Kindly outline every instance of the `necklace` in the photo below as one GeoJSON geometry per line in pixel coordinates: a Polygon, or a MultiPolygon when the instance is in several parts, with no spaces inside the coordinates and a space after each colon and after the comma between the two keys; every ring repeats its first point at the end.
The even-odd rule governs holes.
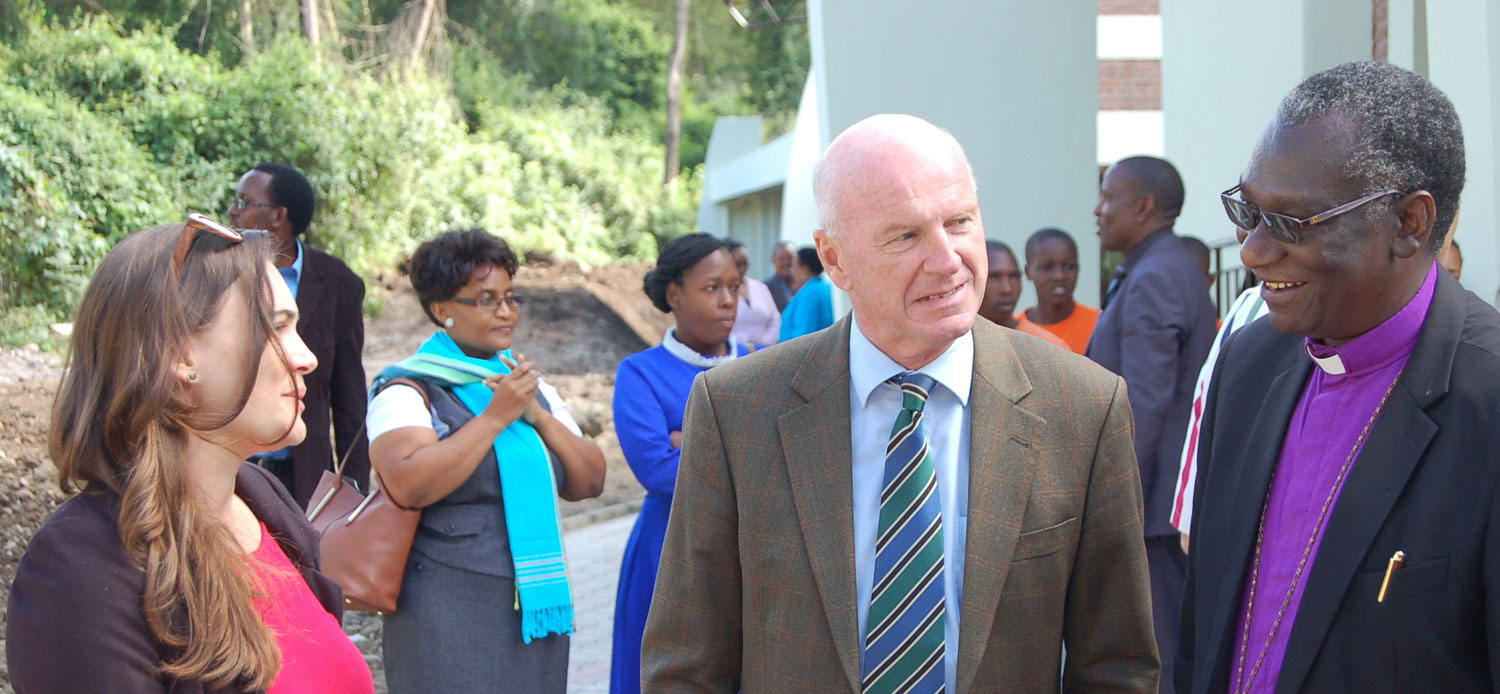
{"type": "Polygon", "coordinates": [[[1399,379],[1399,373],[1387,389],[1339,470],[1301,555],[1290,585],[1274,620],[1247,678],[1245,671],[1251,623],[1253,616],[1266,520],[1270,497],[1270,488],[1274,484],[1275,469],[1271,474],[1258,525],[1246,605],[1246,613],[1233,691],[1239,694],[1247,694],[1265,659],[1290,605],[1313,549],[1327,519],[1333,503],[1352,464],[1399,379]]]}

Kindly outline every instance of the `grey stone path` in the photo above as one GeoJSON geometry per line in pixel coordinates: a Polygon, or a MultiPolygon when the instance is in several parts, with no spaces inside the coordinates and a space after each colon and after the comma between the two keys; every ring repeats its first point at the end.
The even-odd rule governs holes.
{"type": "Polygon", "coordinates": [[[575,610],[576,630],[571,640],[568,692],[572,694],[600,694],[608,692],[611,660],[612,628],[617,586],[623,551],[636,518],[634,513],[567,531],[565,539],[575,610]]]}

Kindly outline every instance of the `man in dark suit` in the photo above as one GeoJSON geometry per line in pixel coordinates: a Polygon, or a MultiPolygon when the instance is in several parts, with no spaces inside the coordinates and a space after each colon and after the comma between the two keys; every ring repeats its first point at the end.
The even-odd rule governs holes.
{"type": "Polygon", "coordinates": [[[778,311],[783,311],[795,293],[791,285],[793,274],[796,247],[790,242],[782,241],[776,244],[773,251],[772,260],[774,273],[764,281],[771,292],[778,311]]]}
{"type": "Polygon", "coordinates": [[[1494,441],[1500,413],[1500,316],[1438,267],[1435,258],[1456,215],[1465,175],[1464,145],[1458,116],[1447,98],[1422,77],[1387,63],[1350,63],[1313,75],[1287,95],[1236,186],[1223,194],[1224,205],[1238,228],[1243,264],[1261,278],[1270,315],[1232,336],[1215,370],[1200,434],[1200,468],[1177,683],[1180,692],[1491,692],[1500,680],[1500,457],[1494,441]]]}
{"type": "Polygon", "coordinates": [[[366,415],[366,381],[362,363],[364,332],[362,309],[365,283],[340,260],[303,244],[300,240],[312,218],[316,201],[312,186],[297,169],[283,164],[262,163],[243,175],[228,213],[235,227],[267,230],[279,243],[275,263],[295,295],[301,316],[298,322],[298,332],[319,361],[317,369],[306,377],[303,418],[309,434],[301,444],[266,455],[257,461],[278,477],[301,505],[306,507],[323,470],[333,468],[338,456],[348,455],[343,475],[366,489],[370,469],[367,440],[359,434],[366,415]]]}
{"type": "MultiPolygon", "coordinates": [[[[1135,450],[1145,497],[1144,531],[1151,578],[1153,613],[1157,643],[1161,654],[1176,651],[1186,559],[1169,519],[1175,478],[1197,374],[1212,347],[1217,321],[1205,277],[1193,253],[1172,231],[1184,199],[1182,180],[1173,166],[1163,159],[1142,156],[1124,159],[1111,166],[1103,177],[1095,213],[1102,248],[1127,254],[1110,285],[1086,356],[1124,378],[1136,424],[1135,450]]],[[[1171,693],[1171,661],[1163,658],[1162,693],[1171,693]]]]}
{"type": "Polygon", "coordinates": [[[848,291],[854,313],[832,327],[713,368],[695,382],[687,409],[682,456],[655,595],[643,643],[643,692],[785,693],[1156,691],[1158,666],[1151,629],[1138,480],[1130,443],[1131,423],[1122,380],[1070,352],[975,319],[987,271],[984,233],[972,174],[960,146],[947,132],[912,116],[884,115],[857,123],[833,141],[813,177],[823,228],[816,232],[818,253],[834,283],[848,291]]]}

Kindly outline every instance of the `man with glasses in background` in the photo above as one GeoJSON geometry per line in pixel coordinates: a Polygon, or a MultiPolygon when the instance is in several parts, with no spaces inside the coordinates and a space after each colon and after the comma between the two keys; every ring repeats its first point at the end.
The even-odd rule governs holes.
{"type": "Polygon", "coordinates": [[[1306,79],[1284,99],[1238,183],[1221,197],[1241,240],[1241,261],[1261,279],[1270,319],[1246,326],[1227,342],[1213,378],[1200,431],[1198,484],[1177,676],[1178,692],[1492,692],[1500,665],[1500,456],[1494,443],[1500,412],[1500,315],[1441,270],[1435,259],[1457,211],[1465,176],[1465,153],[1459,118],[1449,100],[1424,78],[1387,63],[1342,64],[1306,79]]]}
{"type": "MultiPolygon", "coordinates": [[[[1174,166],[1162,158],[1140,156],[1123,159],[1108,168],[1101,181],[1099,202],[1094,210],[1102,249],[1123,252],[1126,260],[1115,272],[1085,355],[1124,378],[1135,423],[1135,448],[1144,495],[1144,531],[1152,594],[1152,612],[1159,653],[1175,653],[1186,564],[1178,533],[1169,520],[1176,475],[1197,374],[1211,347],[1217,320],[1201,265],[1172,228],[1184,202],[1184,187],[1174,166]]],[[[1171,658],[1162,657],[1161,693],[1172,693],[1171,658]]]]}
{"type": "Polygon", "coordinates": [[[360,433],[366,414],[366,380],[362,362],[364,331],[362,309],[364,282],[339,259],[303,244],[300,240],[314,215],[315,193],[305,176],[293,167],[276,163],[261,163],[241,177],[228,213],[235,228],[265,230],[276,240],[278,252],[274,260],[297,301],[300,314],[298,332],[318,360],[318,367],[306,377],[303,416],[308,431],[303,443],[258,457],[256,461],[276,475],[305,509],[324,469],[331,469],[339,456],[348,455],[343,474],[362,488],[367,488],[370,468],[367,442],[360,433]]]}

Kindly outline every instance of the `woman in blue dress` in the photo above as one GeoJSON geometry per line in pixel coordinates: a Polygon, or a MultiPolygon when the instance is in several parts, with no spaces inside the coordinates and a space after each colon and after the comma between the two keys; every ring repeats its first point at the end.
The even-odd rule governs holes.
{"type": "Polygon", "coordinates": [[[676,325],[665,334],[662,344],[627,357],[618,367],[613,401],[614,425],[627,462],[647,493],[624,553],[615,611],[611,687],[611,694],[639,694],[640,685],[641,642],[657,573],[679,462],[684,411],[694,378],[703,371],[747,352],[745,347],[729,340],[735,320],[741,276],[734,259],[721,239],[699,232],[672,240],[661,249],[656,268],[646,275],[643,287],[657,309],[674,314],[676,325]]]}

